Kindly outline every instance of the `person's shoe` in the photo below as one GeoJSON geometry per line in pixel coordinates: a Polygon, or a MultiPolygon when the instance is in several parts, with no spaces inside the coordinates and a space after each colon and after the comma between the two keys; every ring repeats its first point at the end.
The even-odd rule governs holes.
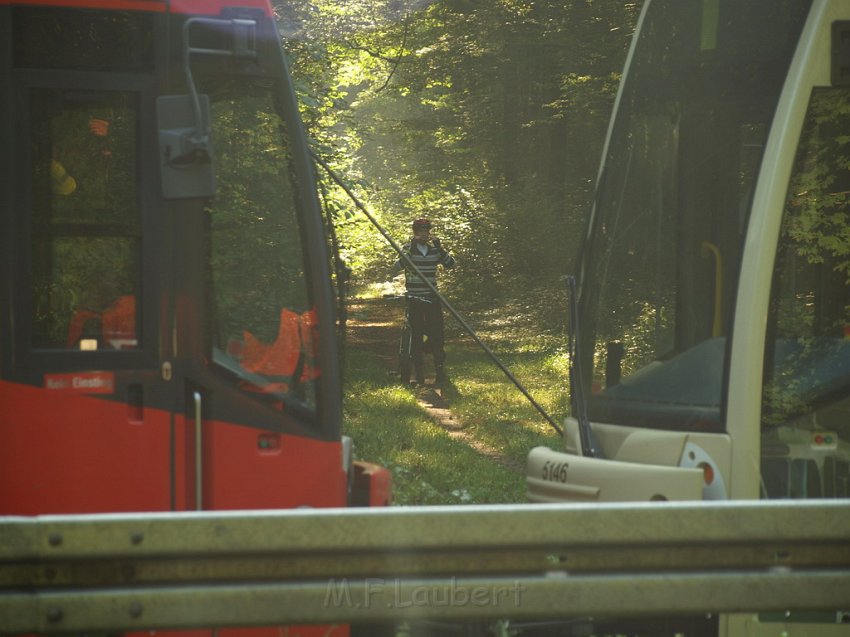
{"type": "Polygon", "coordinates": [[[447,383],[448,379],[445,371],[441,368],[437,368],[435,382],[438,384],[443,384],[447,383]]]}

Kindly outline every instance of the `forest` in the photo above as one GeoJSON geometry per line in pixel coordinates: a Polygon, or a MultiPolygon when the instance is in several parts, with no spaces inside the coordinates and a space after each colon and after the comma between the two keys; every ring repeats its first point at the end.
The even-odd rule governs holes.
{"type": "MultiPolygon", "coordinates": [[[[443,291],[463,310],[512,306],[534,317],[541,332],[561,331],[565,322],[565,275],[573,270],[579,236],[584,229],[608,120],[640,4],[626,0],[349,0],[296,0],[278,4],[278,19],[301,101],[305,123],[315,151],[339,173],[399,243],[409,237],[411,220],[425,216],[434,222],[434,232],[462,265],[440,280],[443,291]]],[[[340,189],[324,176],[323,193],[333,215],[344,259],[352,271],[355,289],[387,281],[394,251],[340,189]]]]}

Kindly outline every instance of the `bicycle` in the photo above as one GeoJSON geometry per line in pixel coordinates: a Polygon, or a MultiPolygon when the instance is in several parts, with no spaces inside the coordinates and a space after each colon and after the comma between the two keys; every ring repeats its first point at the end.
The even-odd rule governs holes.
{"type": "MultiPolygon", "coordinates": [[[[405,308],[404,317],[402,323],[399,341],[399,348],[398,369],[400,380],[403,385],[409,384],[411,380],[411,374],[413,366],[412,345],[412,331],[410,323],[409,310],[409,302],[405,308]]],[[[415,299],[424,303],[433,303],[431,299],[410,295],[389,295],[384,298],[397,299],[415,299]]],[[[427,335],[423,334],[423,353],[428,349],[427,335]]]]}

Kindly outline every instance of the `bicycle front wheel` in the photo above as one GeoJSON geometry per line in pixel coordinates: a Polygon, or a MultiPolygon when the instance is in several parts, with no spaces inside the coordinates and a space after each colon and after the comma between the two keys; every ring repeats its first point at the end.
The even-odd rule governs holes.
{"type": "Polygon", "coordinates": [[[402,328],[399,345],[399,372],[401,383],[405,385],[409,384],[411,377],[412,358],[411,353],[411,331],[408,325],[405,324],[402,328]]]}

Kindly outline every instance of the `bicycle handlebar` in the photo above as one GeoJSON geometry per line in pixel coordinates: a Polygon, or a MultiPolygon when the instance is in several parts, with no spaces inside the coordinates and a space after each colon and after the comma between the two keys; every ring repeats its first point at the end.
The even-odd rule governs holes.
{"type": "Polygon", "coordinates": [[[385,294],[382,298],[390,300],[412,299],[420,301],[426,303],[432,303],[436,300],[428,298],[410,294],[385,294]]]}

